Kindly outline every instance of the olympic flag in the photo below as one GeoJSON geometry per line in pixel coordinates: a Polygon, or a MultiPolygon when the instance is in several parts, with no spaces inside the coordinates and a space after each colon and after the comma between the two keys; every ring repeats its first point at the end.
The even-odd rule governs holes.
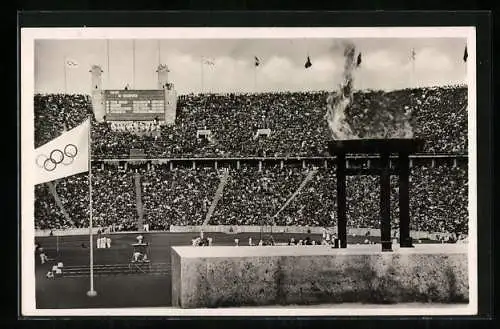
{"type": "Polygon", "coordinates": [[[60,136],[40,147],[35,150],[35,162],[33,165],[35,175],[35,184],[40,184],[84,172],[89,170],[90,119],[88,119],[78,126],[64,133],[60,136]]]}

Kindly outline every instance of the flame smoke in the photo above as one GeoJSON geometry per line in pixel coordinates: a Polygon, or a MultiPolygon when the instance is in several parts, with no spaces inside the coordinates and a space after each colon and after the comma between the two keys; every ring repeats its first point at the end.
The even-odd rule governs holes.
{"type": "Polygon", "coordinates": [[[353,72],[356,66],[355,63],[355,46],[349,42],[344,48],[344,60],[343,81],[339,87],[337,93],[330,93],[327,98],[327,110],[326,117],[333,139],[349,139],[360,138],[355,135],[345,117],[345,110],[352,104],[353,96],[353,72]]]}

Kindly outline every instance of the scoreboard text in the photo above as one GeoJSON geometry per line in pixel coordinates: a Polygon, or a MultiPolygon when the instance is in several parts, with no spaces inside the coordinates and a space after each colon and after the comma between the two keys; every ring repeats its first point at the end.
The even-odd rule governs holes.
{"type": "Polygon", "coordinates": [[[125,114],[163,114],[165,110],[165,95],[163,90],[105,90],[104,95],[106,114],[116,115],[125,114]]]}

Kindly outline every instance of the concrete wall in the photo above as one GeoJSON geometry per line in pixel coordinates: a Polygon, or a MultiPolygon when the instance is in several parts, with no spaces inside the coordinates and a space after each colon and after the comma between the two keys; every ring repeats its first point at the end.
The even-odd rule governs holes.
{"type": "MultiPolygon", "coordinates": [[[[197,233],[203,228],[204,232],[216,232],[231,233],[230,230],[234,233],[259,233],[263,229],[259,226],[241,225],[242,226],[222,225],[192,226],[177,226],[171,225],[168,231],[180,233],[182,232],[193,233],[197,233]]],[[[272,232],[275,233],[287,233],[306,234],[308,229],[310,229],[312,234],[322,234],[324,228],[320,227],[279,226],[272,226],[272,232]]],[[[89,235],[88,228],[80,228],[78,229],[53,230],[53,234],[61,236],[78,235],[89,235]]],[[[356,228],[350,228],[348,231],[348,235],[353,235],[364,236],[368,230],[371,236],[376,237],[380,236],[380,229],[356,228]]],[[[445,236],[450,234],[438,233],[432,233],[417,231],[411,231],[411,236],[415,239],[420,239],[427,238],[436,239],[436,235],[445,236]]],[[[35,236],[40,237],[45,236],[49,236],[51,230],[35,230],[35,236]]],[[[126,233],[134,234],[138,231],[131,232],[127,231],[118,231],[113,233],[121,234],[126,233]]],[[[271,226],[266,226],[263,230],[264,233],[269,233],[271,230],[271,226]]],[[[94,233],[97,233],[98,227],[93,228],[94,233]]],[[[334,232],[336,232],[336,227],[330,228],[334,232]]]]}
{"type": "MultiPolygon", "coordinates": [[[[193,226],[187,225],[183,226],[171,225],[169,229],[170,232],[188,232],[193,233],[198,232],[202,229],[206,232],[220,232],[229,233],[231,229],[235,233],[258,233],[262,230],[265,232],[271,232],[271,226],[266,226],[264,227],[252,225],[219,225],[193,226]]],[[[272,233],[290,233],[305,234],[309,229],[312,234],[322,234],[323,227],[286,226],[272,226],[272,233]]],[[[362,228],[348,228],[348,235],[353,235],[364,236],[368,231],[372,237],[380,237],[381,233],[380,229],[362,228]]],[[[440,233],[432,233],[421,231],[411,231],[410,234],[413,239],[421,239],[430,238],[435,239],[436,235],[445,236],[450,234],[440,233]]],[[[334,227],[330,227],[329,230],[336,232],[338,228],[334,227]]],[[[391,230],[391,237],[395,231],[399,232],[399,230],[391,230]]]]}
{"type": "Polygon", "coordinates": [[[91,97],[92,108],[94,113],[95,118],[97,122],[103,122],[104,120],[104,116],[106,115],[104,102],[105,100],[102,90],[92,90],[91,97]]]}
{"type": "Polygon", "coordinates": [[[351,249],[333,249],[322,246],[292,247],[172,247],[172,306],[186,308],[225,307],[234,306],[312,304],[352,302],[361,303],[393,303],[404,302],[467,303],[469,294],[466,245],[449,245],[444,248],[439,245],[420,248],[402,249],[398,252],[381,253],[378,248],[368,247],[358,247],[351,249]]]}
{"type": "MultiPolygon", "coordinates": [[[[238,233],[258,233],[262,230],[264,232],[271,232],[271,226],[265,226],[265,227],[249,225],[222,225],[188,226],[190,225],[181,226],[171,225],[169,229],[170,232],[189,232],[191,233],[198,232],[202,229],[206,232],[238,233]]],[[[272,226],[272,233],[296,233],[305,234],[310,229],[312,234],[321,234],[324,228],[320,227],[312,227],[290,226],[272,226]]]]}
{"type": "MultiPolygon", "coordinates": [[[[50,232],[52,231],[53,235],[56,236],[61,236],[82,235],[89,235],[89,228],[73,228],[75,229],[54,230],[46,229],[48,230],[36,230],[35,232],[35,236],[38,237],[50,236],[50,232]]],[[[97,234],[97,231],[100,229],[97,227],[93,227],[93,234],[97,234]]]]}
{"type": "Polygon", "coordinates": [[[164,119],[166,124],[170,125],[175,124],[176,115],[177,103],[177,93],[175,89],[173,89],[169,90],[165,88],[165,115],[164,119]]]}

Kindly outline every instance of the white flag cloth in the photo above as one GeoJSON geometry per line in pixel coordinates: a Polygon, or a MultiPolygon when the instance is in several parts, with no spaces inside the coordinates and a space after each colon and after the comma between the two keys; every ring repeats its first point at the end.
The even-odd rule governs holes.
{"type": "Polygon", "coordinates": [[[89,139],[90,119],[87,119],[84,123],[64,133],[55,139],[34,150],[35,153],[33,166],[35,175],[35,185],[88,171],[89,149],[89,139]]]}
{"type": "Polygon", "coordinates": [[[67,58],[66,63],[67,67],[74,68],[78,67],[78,62],[74,60],[68,59],[67,58]]]}

